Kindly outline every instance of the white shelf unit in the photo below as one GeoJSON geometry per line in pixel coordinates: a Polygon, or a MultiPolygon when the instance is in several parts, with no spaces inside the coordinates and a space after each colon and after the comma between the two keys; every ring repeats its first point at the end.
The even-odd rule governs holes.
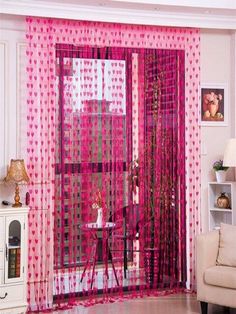
{"type": "Polygon", "coordinates": [[[227,181],[222,183],[214,182],[209,182],[208,185],[208,207],[209,213],[208,211],[209,219],[209,230],[212,230],[219,229],[221,221],[223,223],[232,224],[236,225],[236,182],[229,181],[227,182],[227,181]],[[217,205],[217,198],[222,194],[220,193],[225,193],[228,197],[230,201],[230,208],[219,208],[217,205]]]}
{"type": "Polygon", "coordinates": [[[27,257],[28,245],[27,247],[28,239],[28,207],[24,207],[14,208],[10,206],[0,206],[0,313],[24,313],[27,307],[27,257]]]}

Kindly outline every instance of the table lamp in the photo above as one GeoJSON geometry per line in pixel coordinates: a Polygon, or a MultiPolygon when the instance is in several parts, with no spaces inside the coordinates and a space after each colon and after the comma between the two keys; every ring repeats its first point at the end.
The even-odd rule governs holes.
{"type": "Polygon", "coordinates": [[[232,138],[227,141],[226,147],[224,153],[223,162],[223,166],[230,167],[236,167],[236,138],[232,138]]]}
{"type": "Polygon", "coordinates": [[[15,160],[11,159],[10,166],[7,171],[7,175],[4,180],[4,181],[9,182],[13,182],[16,184],[15,191],[15,198],[14,196],[15,203],[11,206],[14,207],[21,207],[22,205],[22,203],[20,201],[19,187],[18,183],[23,182],[29,182],[29,178],[27,174],[25,166],[24,161],[23,159],[17,159],[15,160]]]}

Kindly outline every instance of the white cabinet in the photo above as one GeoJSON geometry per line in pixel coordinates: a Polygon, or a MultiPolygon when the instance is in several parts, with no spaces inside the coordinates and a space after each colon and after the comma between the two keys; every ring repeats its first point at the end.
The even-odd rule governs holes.
{"type": "Polygon", "coordinates": [[[27,268],[27,260],[28,222],[28,207],[14,208],[7,206],[1,206],[0,209],[0,313],[23,313],[27,306],[26,296],[27,298],[27,278],[26,274],[27,268]]]}
{"type": "Polygon", "coordinates": [[[208,192],[209,226],[209,230],[219,229],[220,225],[221,222],[229,224],[233,224],[236,225],[236,182],[227,182],[227,181],[223,183],[212,182],[208,183],[208,192]],[[217,200],[219,196],[221,196],[222,193],[226,193],[225,194],[229,199],[229,204],[228,208],[220,208],[217,204],[217,200]]]}

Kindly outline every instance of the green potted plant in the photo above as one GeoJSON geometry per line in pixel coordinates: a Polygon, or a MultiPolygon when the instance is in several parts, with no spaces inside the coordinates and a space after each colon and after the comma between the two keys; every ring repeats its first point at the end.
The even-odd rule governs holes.
{"type": "Polygon", "coordinates": [[[220,183],[225,182],[226,178],[226,171],[227,171],[229,167],[223,166],[223,160],[220,159],[220,160],[215,161],[213,164],[213,168],[215,172],[216,176],[216,181],[220,183]]]}

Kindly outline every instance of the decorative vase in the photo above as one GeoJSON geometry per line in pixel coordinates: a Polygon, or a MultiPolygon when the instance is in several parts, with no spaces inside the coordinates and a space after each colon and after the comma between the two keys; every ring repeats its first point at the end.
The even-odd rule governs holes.
{"type": "Polygon", "coordinates": [[[102,208],[98,208],[97,216],[97,220],[96,223],[98,227],[102,227],[103,217],[103,209],[102,208]]]}
{"type": "Polygon", "coordinates": [[[219,208],[223,208],[228,209],[230,208],[230,201],[228,195],[227,197],[225,192],[222,192],[220,196],[217,199],[217,205],[219,208]]]}
{"type": "Polygon", "coordinates": [[[213,118],[216,114],[218,110],[219,106],[211,102],[212,103],[208,104],[208,109],[210,113],[210,114],[213,118]]]}
{"type": "Polygon", "coordinates": [[[226,171],[224,170],[219,170],[215,172],[216,174],[216,179],[218,183],[221,183],[226,181],[226,171]]]}

